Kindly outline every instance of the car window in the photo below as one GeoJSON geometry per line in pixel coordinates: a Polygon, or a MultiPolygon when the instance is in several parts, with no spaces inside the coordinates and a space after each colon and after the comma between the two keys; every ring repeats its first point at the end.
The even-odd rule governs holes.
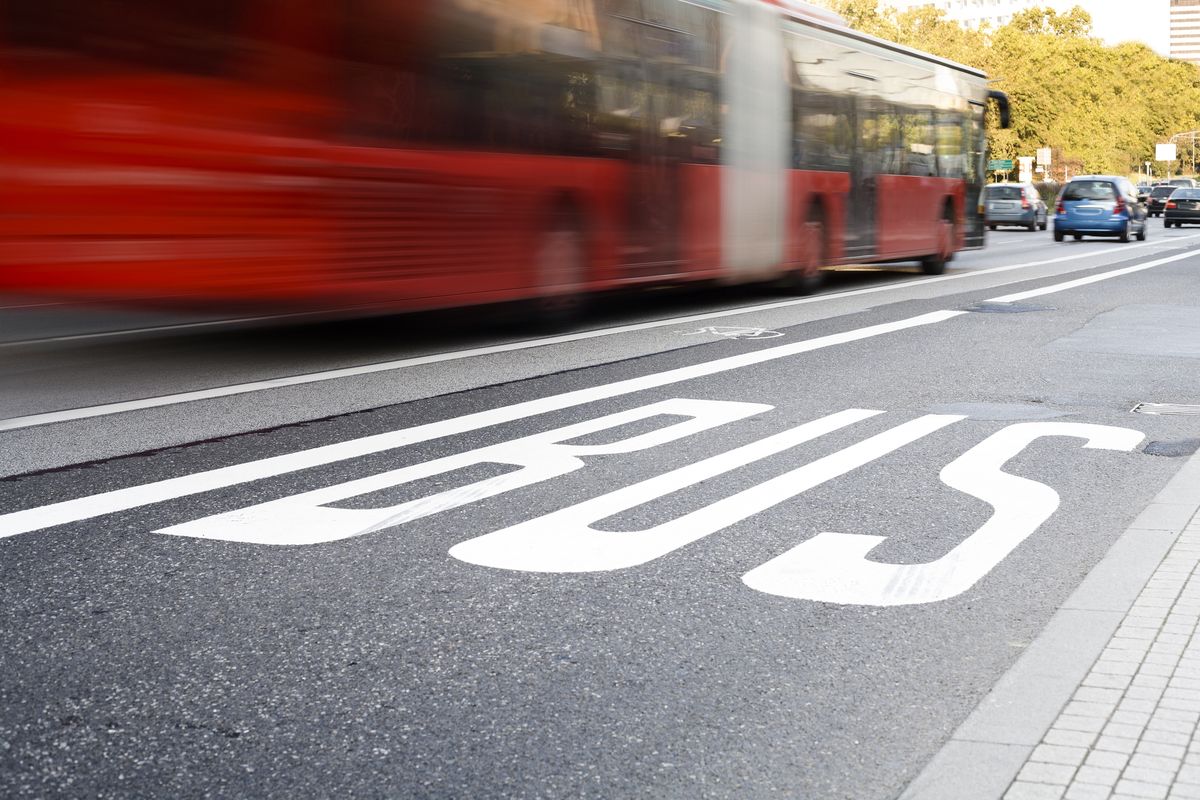
{"type": "Polygon", "coordinates": [[[1200,190],[1183,188],[1177,190],[1171,195],[1172,199],[1196,199],[1200,198],[1200,190]]]}
{"type": "Polygon", "coordinates": [[[1013,200],[1017,200],[1021,199],[1022,193],[1020,187],[1012,186],[989,186],[987,192],[987,199],[1013,200]]]}
{"type": "Polygon", "coordinates": [[[1115,185],[1109,181],[1091,180],[1071,181],[1064,190],[1062,200],[1067,201],[1092,200],[1111,200],[1116,197],[1115,185]]]}
{"type": "Polygon", "coordinates": [[[1151,195],[1152,197],[1159,198],[1170,196],[1173,192],[1177,190],[1177,187],[1171,186],[1157,186],[1152,190],[1151,195]]]}

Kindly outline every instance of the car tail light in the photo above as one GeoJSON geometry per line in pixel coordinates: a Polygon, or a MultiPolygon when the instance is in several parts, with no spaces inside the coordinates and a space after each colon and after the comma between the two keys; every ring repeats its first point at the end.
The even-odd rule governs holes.
{"type": "Polygon", "coordinates": [[[1030,203],[1028,197],[1022,196],[1022,209],[1025,210],[1029,209],[1030,203]]]}
{"type": "Polygon", "coordinates": [[[1057,201],[1056,208],[1056,214],[1060,214],[1060,215],[1065,213],[1065,207],[1063,202],[1061,199],[1057,201]]]}
{"type": "Polygon", "coordinates": [[[1177,207],[1175,202],[1173,201],[1168,201],[1165,207],[1168,208],[1175,208],[1177,207]]]}
{"type": "Polygon", "coordinates": [[[1116,202],[1114,208],[1113,213],[1116,214],[1122,213],[1125,209],[1125,203],[1124,198],[1119,195],[1116,198],[1116,202]]]}

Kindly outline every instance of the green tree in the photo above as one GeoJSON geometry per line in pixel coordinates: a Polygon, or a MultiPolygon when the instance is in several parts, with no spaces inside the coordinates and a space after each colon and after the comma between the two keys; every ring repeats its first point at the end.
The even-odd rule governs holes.
{"type": "Polygon", "coordinates": [[[1036,147],[1053,147],[1058,163],[1072,163],[1089,172],[1135,174],[1153,154],[1155,144],[1178,132],[1200,129],[1200,70],[1193,64],[1161,57],[1145,46],[1134,42],[1109,47],[1091,36],[1091,17],[1079,6],[1063,13],[1050,8],[1034,8],[1017,13],[1004,27],[970,30],[946,18],[942,12],[927,5],[900,12],[871,0],[825,0],[824,5],[841,14],[853,28],[980,69],[990,74],[993,86],[1008,93],[1012,107],[1012,127],[1006,131],[991,128],[990,151],[998,159],[1034,154],[1036,147]]]}

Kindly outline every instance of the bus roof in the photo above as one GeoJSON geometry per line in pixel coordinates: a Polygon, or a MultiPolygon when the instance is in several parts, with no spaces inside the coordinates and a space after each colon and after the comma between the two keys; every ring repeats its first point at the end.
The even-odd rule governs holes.
{"type": "Polygon", "coordinates": [[[843,17],[829,10],[801,0],[761,0],[781,9],[793,19],[894,51],[938,64],[985,79],[987,75],[981,70],[884,39],[852,29],[843,17]]]}

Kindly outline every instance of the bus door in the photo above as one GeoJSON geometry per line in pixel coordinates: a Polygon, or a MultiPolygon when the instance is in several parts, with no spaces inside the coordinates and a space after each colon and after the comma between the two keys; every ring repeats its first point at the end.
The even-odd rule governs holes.
{"type": "Polygon", "coordinates": [[[966,156],[965,171],[965,248],[979,248],[984,246],[984,222],[980,209],[981,193],[984,185],[986,148],[985,125],[985,105],[971,100],[964,123],[963,133],[966,156]]]}
{"type": "MultiPolygon", "coordinates": [[[[847,257],[865,257],[874,254],[876,246],[877,205],[879,201],[877,179],[881,163],[879,148],[880,107],[878,101],[860,90],[855,97],[854,118],[855,144],[850,173],[851,183],[850,187],[845,252],[847,257]]],[[[863,74],[851,73],[862,83],[876,80],[863,74]]]]}
{"type": "Polygon", "coordinates": [[[642,20],[625,20],[631,22],[641,58],[609,64],[609,73],[622,90],[624,107],[613,109],[614,116],[625,119],[629,149],[629,168],[627,240],[624,259],[629,275],[647,277],[677,272],[680,259],[680,220],[679,153],[669,134],[670,76],[660,54],[668,49],[671,31],[642,20]]]}
{"type": "Polygon", "coordinates": [[[635,214],[632,227],[642,256],[637,271],[656,275],[676,272],[680,257],[680,170],[681,152],[677,141],[671,136],[673,119],[670,114],[673,86],[671,66],[655,58],[642,61],[646,112],[639,130],[639,139],[635,153],[634,175],[635,214]]]}

